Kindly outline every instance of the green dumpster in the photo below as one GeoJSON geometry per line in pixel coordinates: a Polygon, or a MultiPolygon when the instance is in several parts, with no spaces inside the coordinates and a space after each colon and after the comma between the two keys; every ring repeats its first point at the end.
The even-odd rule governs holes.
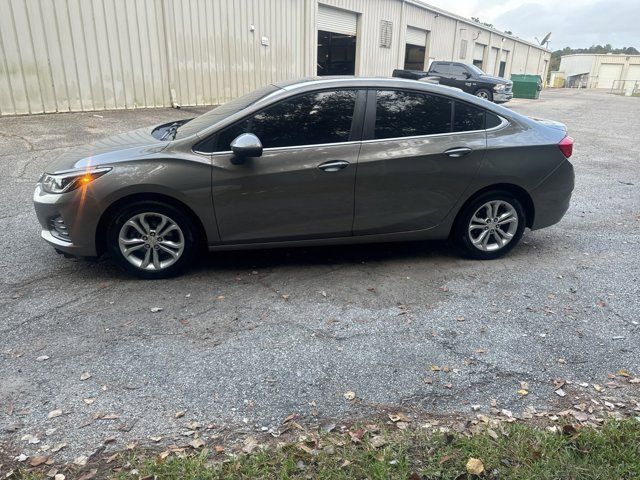
{"type": "Polygon", "coordinates": [[[516,74],[511,76],[511,80],[513,81],[513,94],[514,98],[537,99],[539,98],[539,94],[542,88],[542,78],[538,75],[532,75],[516,74]]]}

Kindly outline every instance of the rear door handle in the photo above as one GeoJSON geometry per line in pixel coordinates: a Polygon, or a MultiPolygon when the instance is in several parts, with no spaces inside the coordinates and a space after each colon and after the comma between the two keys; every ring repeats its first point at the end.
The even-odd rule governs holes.
{"type": "Polygon", "coordinates": [[[459,147],[455,148],[452,148],[445,151],[444,153],[450,157],[457,158],[463,157],[472,152],[472,149],[467,147],[459,147]]]}
{"type": "Polygon", "coordinates": [[[342,160],[333,160],[322,163],[317,167],[326,172],[335,172],[343,169],[349,166],[350,164],[349,162],[342,160]]]}

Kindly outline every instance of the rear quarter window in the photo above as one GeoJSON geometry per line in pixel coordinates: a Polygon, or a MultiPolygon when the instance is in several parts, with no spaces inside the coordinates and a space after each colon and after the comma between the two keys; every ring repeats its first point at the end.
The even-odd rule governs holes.
{"type": "Polygon", "coordinates": [[[454,132],[459,132],[481,130],[485,129],[485,110],[462,102],[457,101],[455,104],[454,121],[454,132]]]}

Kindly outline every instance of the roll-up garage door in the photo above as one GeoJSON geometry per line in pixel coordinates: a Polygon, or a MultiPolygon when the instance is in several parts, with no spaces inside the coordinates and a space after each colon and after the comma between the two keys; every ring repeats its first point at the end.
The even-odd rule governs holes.
{"type": "Polygon", "coordinates": [[[355,36],[357,32],[357,14],[349,11],[335,8],[320,4],[318,7],[318,30],[355,36]]]}
{"type": "Polygon", "coordinates": [[[406,37],[406,43],[413,45],[426,47],[427,30],[425,30],[409,26],[407,26],[406,37]]]}
{"type": "Polygon", "coordinates": [[[480,44],[476,43],[474,47],[474,52],[473,59],[482,61],[484,56],[485,45],[480,44]]]}
{"type": "Polygon", "coordinates": [[[640,65],[630,65],[628,69],[628,70],[626,78],[627,80],[640,81],[640,65]]]}
{"type": "Polygon", "coordinates": [[[621,77],[623,66],[622,64],[601,64],[598,74],[597,88],[611,88],[615,80],[619,80],[621,77]]]}

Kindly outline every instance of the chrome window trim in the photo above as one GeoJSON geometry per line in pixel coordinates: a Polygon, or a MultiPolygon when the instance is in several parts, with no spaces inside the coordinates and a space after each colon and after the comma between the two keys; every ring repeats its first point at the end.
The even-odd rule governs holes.
{"type": "MultiPolygon", "coordinates": [[[[347,142],[341,142],[320,144],[300,145],[296,146],[274,147],[264,148],[262,152],[274,152],[291,150],[296,149],[303,149],[323,147],[332,146],[339,146],[358,145],[362,143],[361,141],[351,141],[347,142]]],[[[212,152],[206,155],[215,156],[233,154],[231,150],[228,151],[212,152]]]]}

